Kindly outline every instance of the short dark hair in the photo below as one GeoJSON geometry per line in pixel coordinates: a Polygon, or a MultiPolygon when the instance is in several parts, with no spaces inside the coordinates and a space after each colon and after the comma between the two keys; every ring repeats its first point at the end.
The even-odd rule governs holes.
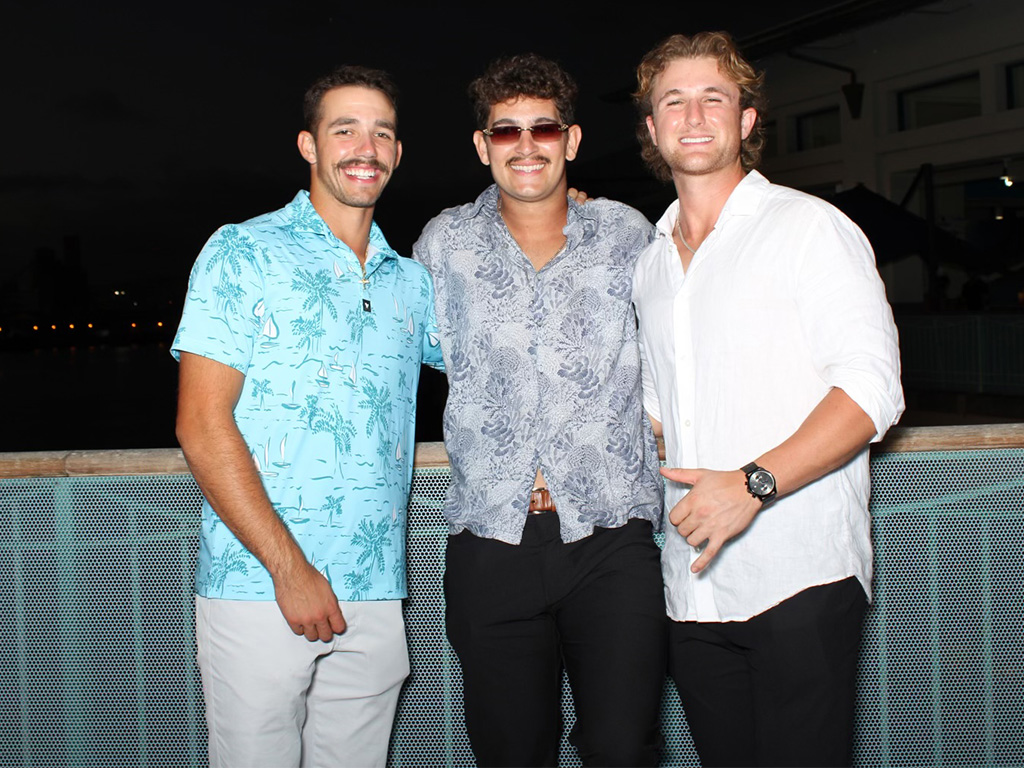
{"type": "Polygon", "coordinates": [[[472,81],[468,91],[472,101],[478,128],[486,129],[491,107],[495,104],[523,97],[552,100],[562,123],[573,124],[574,110],[578,89],[575,80],[555,62],[534,53],[527,53],[498,59],[491,63],[483,75],[472,81]]]}
{"type": "Polygon", "coordinates": [[[305,129],[314,135],[322,116],[322,101],[325,94],[335,88],[346,86],[360,86],[381,92],[388,98],[397,114],[398,89],[388,73],[380,70],[354,65],[344,65],[319,78],[310,85],[305,94],[303,105],[305,129]]]}
{"type": "Polygon", "coordinates": [[[752,107],[757,111],[757,119],[747,138],[741,143],[741,163],[744,170],[752,170],[759,165],[765,141],[763,122],[766,104],[764,93],[764,73],[758,71],[744,58],[730,35],[722,31],[699,33],[691,37],[679,34],[669,37],[645,55],[637,70],[638,88],[633,97],[640,113],[637,135],[640,142],[643,158],[656,177],[664,181],[671,181],[671,170],[651,138],[645,119],[653,114],[652,95],[654,81],[674,60],[683,59],[712,58],[717,61],[719,70],[735,82],[740,90],[740,110],[752,107]]]}

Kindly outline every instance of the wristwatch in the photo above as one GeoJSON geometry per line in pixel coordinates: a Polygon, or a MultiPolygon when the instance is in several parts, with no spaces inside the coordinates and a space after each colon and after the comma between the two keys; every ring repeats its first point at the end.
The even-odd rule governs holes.
{"type": "Polygon", "coordinates": [[[761,501],[762,509],[776,499],[776,482],[773,474],[768,470],[758,466],[755,462],[751,462],[740,469],[746,474],[746,487],[751,496],[761,501]]]}

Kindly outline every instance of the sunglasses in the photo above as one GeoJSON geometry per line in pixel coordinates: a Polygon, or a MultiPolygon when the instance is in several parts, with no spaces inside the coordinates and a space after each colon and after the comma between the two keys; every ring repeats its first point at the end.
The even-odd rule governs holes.
{"type": "Polygon", "coordinates": [[[557,141],[568,128],[568,124],[542,123],[531,127],[522,127],[514,125],[502,125],[483,130],[482,133],[490,138],[493,144],[510,144],[518,142],[523,131],[529,131],[534,141],[543,142],[557,141]]]}

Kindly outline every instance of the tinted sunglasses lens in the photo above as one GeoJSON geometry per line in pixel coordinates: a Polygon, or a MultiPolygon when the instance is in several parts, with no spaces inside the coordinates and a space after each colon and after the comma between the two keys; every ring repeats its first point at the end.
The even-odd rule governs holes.
{"type": "Polygon", "coordinates": [[[532,128],[532,136],[535,141],[553,141],[559,139],[562,133],[561,126],[557,124],[552,123],[550,124],[543,124],[537,125],[532,128]]]}
{"type": "Polygon", "coordinates": [[[490,139],[495,144],[505,144],[514,143],[518,141],[521,131],[519,127],[515,126],[496,126],[490,129],[490,139]]]}
{"type": "Polygon", "coordinates": [[[495,144],[508,144],[517,142],[523,130],[530,131],[534,140],[541,142],[555,141],[560,138],[563,131],[561,125],[554,123],[545,123],[534,126],[530,129],[523,129],[517,126],[507,125],[493,127],[489,131],[490,140],[495,144]]]}

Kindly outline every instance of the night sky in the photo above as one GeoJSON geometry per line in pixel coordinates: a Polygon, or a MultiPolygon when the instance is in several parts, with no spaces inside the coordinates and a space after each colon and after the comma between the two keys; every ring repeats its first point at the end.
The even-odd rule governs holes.
{"type": "MultiPolygon", "coordinates": [[[[739,41],[821,11],[870,2],[806,0],[614,5],[521,0],[444,5],[360,2],[145,3],[141,2],[60,3],[7,0],[0,16],[0,67],[4,108],[0,128],[0,332],[0,398],[9,405],[0,435],[0,451],[168,447],[176,445],[173,431],[176,367],[165,349],[176,326],[189,271],[202,245],[217,227],[280,208],[309,183],[309,168],[296,151],[303,93],[312,80],[340,63],[360,64],[389,70],[402,90],[398,118],[404,158],[377,208],[376,217],[391,245],[406,256],[424,224],[442,208],[472,200],[491,180],[471,145],[473,125],[465,88],[497,56],[533,51],[557,60],[580,82],[577,115],[584,141],[568,178],[592,195],[627,200],[655,219],[674,194],[643,170],[634,134],[635,114],[628,95],[635,86],[635,66],[644,53],[670,34],[727,28],[739,41]],[[82,332],[79,314],[108,314],[118,300],[125,306],[117,337],[82,332]],[[143,305],[154,308],[135,331],[127,326],[143,305]],[[113,289],[128,287],[129,299],[115,299],[113,289]]],[[[444,380],[427,371],[422,389],[418,439],[439,440],[444,380]]],[[[886,12],[908,0],[887,0],[886,12]]]]}
{"type": "Polygon", "coordinates": [[[377,217],[393,246],[406,255],[424,223],[442,208],[471,200],[490,179],[473,152],[466,86],[495,56],[532,50],[556,59],[581,82],[578,122],[584,127],[581,154],[570,174],[594,195],[618,196],[614,180],[630,176],[650,186],[638,159],[632,105],[624,97],[634,85],[634,67],[644,52],[670,33],[727,28],[739,39],[828,6],[818,1],[619,5],[645,14],[600,11],[602,4],[486,1],[455,6],[361,2],[146,3],[117,0],[98,3],[5,2],[0,60],[6,104],[0,130],[0,281],[25,283],[33,253],[42,246],[60,251],[66,235],[78,235],[87,281],[95,287],[156,277],[182,285],[198,250],[216,227],[278,208],[308,183],[308,168],[295,151],[295,137],[301,127],[301,97],[310,80],[339,63],[355,63],[388,69],[400,85],[399,132],[404,145],[403,163],[378,207],[377,217]]]}

